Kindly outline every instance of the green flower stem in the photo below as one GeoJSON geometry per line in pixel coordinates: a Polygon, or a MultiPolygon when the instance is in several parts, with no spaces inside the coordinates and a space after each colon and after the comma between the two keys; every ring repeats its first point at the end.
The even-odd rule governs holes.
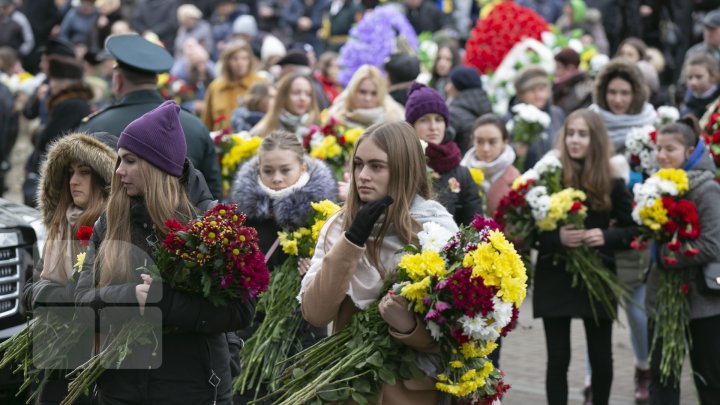
{"type": "Polygon", "coordinates": [[[682,269],[676,270],[660,270],[658,288],[656,298],[651,353],[655,350],[657,344],[661,344],[660,377],[661,383],[665,383],[668,377],[673,376],[674,384],[678,386],[683,362],[692,345],[689,329],[690,317],[690,307],[687,297],[681,292],[681,288],[685,281],[685,275],[682,269]]]}

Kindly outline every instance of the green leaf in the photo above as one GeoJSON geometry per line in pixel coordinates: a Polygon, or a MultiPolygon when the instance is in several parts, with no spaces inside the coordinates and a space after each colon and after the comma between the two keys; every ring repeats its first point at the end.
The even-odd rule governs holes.
{"type": "MultiPolygon", "coordinates": [[[[318,390],[318,396],[324,401],[329,402],[333,402],[338,401],[341,397],[338,391],[331,389],[326,391],[318,390]]],[[[326,389],[332,387],[325,385],[326,389]]]]}
{"type": "Polygon", "coordinates": [[[379,376],[382,382],[390,385],[394,385],[396,383],[396,379],[394,374],[388,370],[384,368],[380,368],[378,371],[379,376]]]}
{"type": "MultiPolygon", "coordinates": [[[[357,378],[359,379],[354,380],[352,384],[352,388],[356,391],[363,393],[371,393],[372,389],[371,385],[366,379],[362,378],[357,378]]],[[[355,398],[354,394],[352,398],[355,398]]]]}
{"type": "Polygon", "coordinates": [[[360,405],[366,405],[368,402],[367,398],[365,396],[358,392],[352,392],[351,396],[353,400],[359,404],[360,405]]]}
{"type": "Polygon", "coordinates": [[[305,373],[305,372],[303,369],[299,368],[295,368],[292,370],[292,374],[293,378],[298,379],[302,377],[305,373]]]}
{"type": "Polygon", "coordinates": [[[203,272],[201,277],[203,289],[203,296],[207,298],[210,294],[211,284],[212,282],[210,278],[207,274],[203,272]]]}
{"type": "Polygon", "coordinates": [[[379,368],[383,367],[384,362],[383,361],[382,355],[379,351],[375,351],[366,361],[370,364],[374,366],[379,368]]]}

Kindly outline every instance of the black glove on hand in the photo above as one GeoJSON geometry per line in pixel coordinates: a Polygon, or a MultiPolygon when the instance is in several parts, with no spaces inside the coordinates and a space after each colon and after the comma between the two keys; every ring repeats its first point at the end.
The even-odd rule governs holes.
{"type": "Polygon", "coordinates": [[[385,211],[385,209],[394,201],[391,196],[387,196],[382,199],[364,204],[357,212],[350,227],[345,234],[347,239],[355,245],[362,247],[369,237],[375,224],[379,218],[385,211]]]}

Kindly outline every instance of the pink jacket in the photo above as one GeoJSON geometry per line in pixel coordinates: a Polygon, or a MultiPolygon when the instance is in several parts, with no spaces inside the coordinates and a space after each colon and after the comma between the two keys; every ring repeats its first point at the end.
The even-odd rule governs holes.
{"type": "Polygon", "coordinates": [[[501,199],[510,191],[514,180],[522,174],[512,165],[509,165],[503,173],[490,187],[487,194],[487,214],[491,217],[495,215],[496,209],[501,199]]]}

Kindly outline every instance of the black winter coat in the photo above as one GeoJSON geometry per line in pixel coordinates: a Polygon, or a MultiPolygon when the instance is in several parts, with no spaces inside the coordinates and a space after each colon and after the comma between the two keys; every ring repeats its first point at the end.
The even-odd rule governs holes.
{"type": "MultiPolygon", "coordinates": [[[[562,254],[567,248],[561,244],[559,230],[540,233],[536,247],[539,251],[534,276],[533,307],[535,317],[547,318],[560,317],[583,318],[592,318],[593,314],[587,292],[583,285],[572,288],[572,275],[566,271],[562,254]]],[[[606,244],[596,250],[609,271],[615,272],[614,251],[628,248],[632,239],[637,234],[637,228],[631,216],[632,206],[632,197],[623,180],[615,179],[610,196],[612,207],[608,213],[589,210],[585,222],[585,229],[601,228],[606,244]],[[615,225],[610,229],[610,220],[615,220],[615,225]]],[[[599,319],[610,319],[610,315],[604,312],[600,304],[594,303],[599,319]]]]}
{"type": "Polygon", "coordinates": [[[450,120],[449,124],[452,126],[456,134],[455,141],[460,149],[463,156],[471,146],[472,140],[472,130],[475,120],[484,114],[492,112],[492,107],[485,91],[481,88],[462,90],[449,104],[450,120]]]}
{"type": "MultiPolygon", "coordinates": [[[[209,404],[216,400],[218,404],[231,404],[232,384],[228,343],[225,332],[235,331],[248,325],[253,317],[254,301],[234,302],[217,308],[204,298],[175,291],[161,282],[153,281],[148,293],[145,317],[150,319],[161,314],[163,333],[157,356],[152,356],[153,345],[137,347],[126,359],[121,370],[105,370],[98,383],[101,403],[116,404],[209,404]],[[217,383],[216,389],[209,381],[217,383]]],[[[92,307],[100,319],[100,333],[114,334],[129,316],[137,316],[137,301],[135,297],[135,286],[142,282],[139,271],[130,270],[136,278],[131,282],[114,284],[96,289],[95,276],[92,265],[95,255],[105,236],[106,223],[104,213],[96,224],[86,256],[86,260],[75,290],[76,305],[92,307]]],[[[152,251],[148,241],[158,238],[142,200],[134,199],[131,208],[131,242],[137,250],[132,257],[133,264],[143,264],[143,252],[149,260],[152,251]]],[[[183,180],[191,202],[201,213],[212,204],[212,197],[203,179],[187,160],[183,180]]]]}
{"type": "Polygon", "coordinates": [[[433,190],[436,194],[436,200],[442,204],[453,217],[458,226],[465,225],[469,225],[473,220],[475,214],[483,215],[482,202],[479,196],[479,190],[477,185],[472,178],[468,168],[464,166],[459,165],[442,174],[438,177],[434,174],[432,184],[433,190]]]}

